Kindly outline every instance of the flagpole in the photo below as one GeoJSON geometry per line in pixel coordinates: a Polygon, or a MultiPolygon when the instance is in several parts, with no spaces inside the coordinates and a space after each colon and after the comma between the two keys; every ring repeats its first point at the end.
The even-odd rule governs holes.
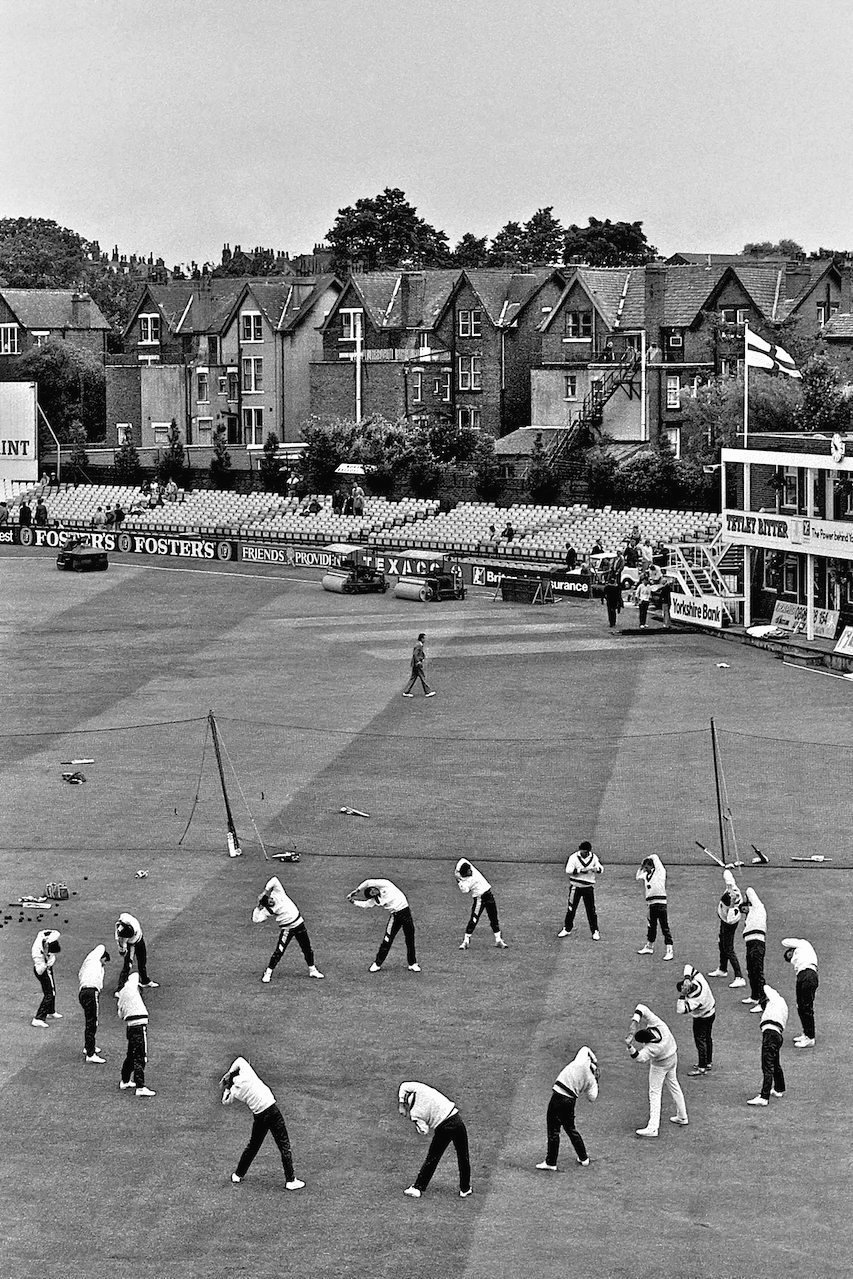
{"type": "Polygon", "coordinates": [[[749,383],[748,370],[748,338],[749,330],[748,325],[745,325],[744,334],[744,389],[743,422],[744,448],[748,448],[748,387],[749,383]]]}

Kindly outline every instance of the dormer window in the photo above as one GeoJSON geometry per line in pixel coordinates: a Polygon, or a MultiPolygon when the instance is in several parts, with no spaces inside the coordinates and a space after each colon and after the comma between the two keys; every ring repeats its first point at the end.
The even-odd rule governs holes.
{"type": "Polygon", "coordinates": [[[144,345],[158,344],[160,340],[160,318],[159,314],[153,313],[139,315],[139,344],[144,345]]]}
{"type": "Polygon", "coordinates": [[[241,342],[245,343],[250,342],[259,342],[263,340],[262,321],[261,313],[255,312],[250,312],[246,311],[241,313],[241,342]]]}

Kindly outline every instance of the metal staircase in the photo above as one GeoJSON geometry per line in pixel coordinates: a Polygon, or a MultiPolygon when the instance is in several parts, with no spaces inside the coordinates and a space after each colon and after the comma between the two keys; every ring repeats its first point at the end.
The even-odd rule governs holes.
{"type": "Polygon", "coordinates": [[[571,424],[557,436],[552,446],[548,460],[550,465],[559,473],[568,460],[568,456],[577,440],[584,435],[594,436],[601,432],[604,408],[617,389],[631,382],[640,368],[640,353],[632,349],[627,349],[618,363],[605,366],[607,371],[593,382],[571,424]]]}
{"type": "Polygon", "coordinates": [[[743,549],[722,541],[719,533],[712,542],[672,544],[668,549],[667,571],[680,581],[688,594],[696,596],[706,595],[720,598],[732,624],[741,622],[744,598],[743,589],[743,549]],[[736,578],[739,588],[732,591],[729,578],[736,578]]]}

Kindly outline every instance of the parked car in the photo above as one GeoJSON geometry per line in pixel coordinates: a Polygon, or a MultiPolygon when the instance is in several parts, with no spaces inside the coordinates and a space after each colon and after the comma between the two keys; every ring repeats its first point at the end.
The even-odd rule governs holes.
{"type": "Polygon", "coordinates": [[[356,564],[350,561],[343,561],[339,567],[328,569],[322,579],[323,589],[335,593],[353,594],[368,593],[385,593],[389,588],[390,584],[387,580],[384,573],[370,567],[356,564]]]}
{"type": "Polygon", "coordinates": [[[108,553],[104,550],[95,548],[84,538],[77,538],[68,542],[57,554],[56,563],[57,569],[80,572],[87,571],[106,571],[109,566],[108,553]]]}

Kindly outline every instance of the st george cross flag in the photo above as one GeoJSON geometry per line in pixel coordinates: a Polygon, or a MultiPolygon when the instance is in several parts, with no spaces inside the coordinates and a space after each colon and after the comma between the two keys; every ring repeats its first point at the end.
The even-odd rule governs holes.
{"type": "Polygon", "coordinates": [[[780,372],[792,378],[801,379],[802,375],[795,365],[790,355],[780,346],[769,343],[747,327],[745,329],[745,362],[747,366],[757,367],[773,373],[780,372]]]}

